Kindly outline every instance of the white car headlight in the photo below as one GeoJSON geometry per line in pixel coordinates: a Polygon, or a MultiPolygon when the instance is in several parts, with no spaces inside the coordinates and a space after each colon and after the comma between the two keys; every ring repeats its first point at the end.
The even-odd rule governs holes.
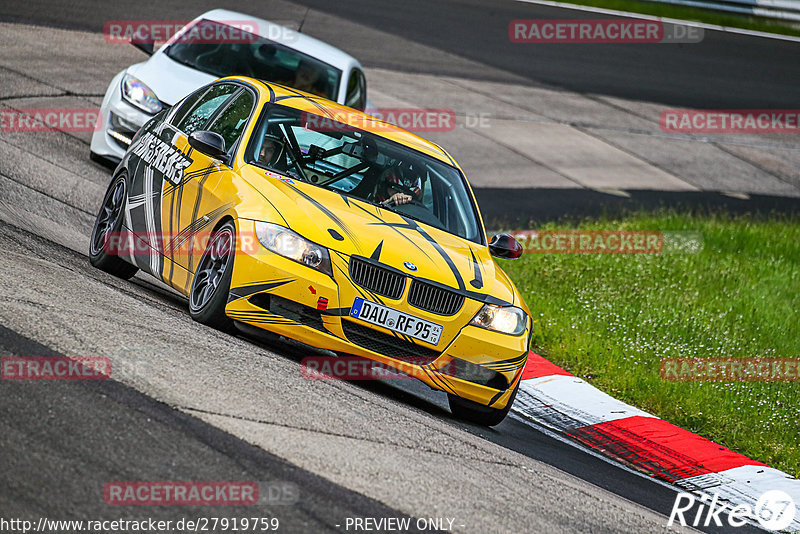
{"type": "Polygon", "coordinates": [[[526,325],[526,313],[521,309],[516,307],[508,306],[503,307],[486,304],[470,322],[471,325],[512,335],[519,335],[524,332],[526,325]]]}
{"type": "Polygon", "coordinates": [[[325,273],[332,276],[332,271],[329,253],[327,249],[305,239],[296,233],[284,227],[266,222],[256,221],[255,226],[256,237],[263,246],[274,253],[325,273]]]}
{"type": "Polygon", "coordinates": [[[152,90],[138,78],[126,73],[122,78],[121,89],[123,99],[140,109],[148,113],[153,114],[157,113],[162,110],[162,105],[152,90]]]}

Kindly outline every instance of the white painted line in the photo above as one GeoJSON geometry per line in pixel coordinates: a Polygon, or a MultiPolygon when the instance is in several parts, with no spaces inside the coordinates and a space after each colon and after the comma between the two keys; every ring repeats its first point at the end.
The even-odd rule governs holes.
{"type": "Polygon", "coordinates": [[[619,189],[609,188],[596,188],[593,190],[606,194],[616,196],[624,198],[631,198],[631,195],[627,192],[623,190],[619,189]]]}
{"type": "Polygon", "coordinates": [[[633,13],[624,11],[565,3],[557,2],[549,0],[515,0],[520,2],[573,10],[631,18],[650,20],[658,20],[662,22],[706,29],[756,37],[766,38],[796,42],[800,42],[800,37],[763,32],[704,23],[637,13],[633,13]]]}
{"type": "Polygon", "coordinates": [[[554,375],[530,379],[522,381],[512,410],[561,431],[637,416],[655,418],[654,416],[620,401],[592,386],[582,379],[571,376],[554,375]]]}

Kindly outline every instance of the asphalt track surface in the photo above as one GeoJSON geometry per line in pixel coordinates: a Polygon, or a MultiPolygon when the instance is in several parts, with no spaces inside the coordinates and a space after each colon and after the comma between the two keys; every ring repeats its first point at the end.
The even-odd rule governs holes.
{"type": "MultiPolygon", "coordinates": [[[[567,19],[608,18],[590,13],[507,0],[408,0],[400,3],[383,0],[300,0],[293,2],[275,0],[242,6],[239,2],[206,0],[166,3],[155,0],[111,4],[97,0],[81,0],[65,3],[48,0],[34,0],[23,3],[2,2],[0,20],[100,32],[109,20],[187,20],[208,9],[227,8],[304,28],[315,36],[354,55],[367,67],[504,82],[525,83],[535,86],[663,104],[667,106],[706,109],[795,109],[800,107],[800,47],[799,43],[707,30],[700,44],[543,44],[531,45],[511,43],[506,35],[509,22],[516,19],[567,19]]],[[[735,213],[796,213],[800,208],[800,200],[767,194],[755,194],[745,201],[712,191],[672,192],[629,190],[626,198],[590,190],[533,188],[529,189],[494,187],[475,190],[485,220],[492,229],[566,218],[619,214],[631,210],[664,207],[695,210],[717,210],[735,213]]]]}
{"type": "MultiPolygon", "coordinates": [[[[216,413],[194,398],[194,407],[156,400],[114,379],[94,382],[28,382],[2,381],[0,411],[0,517],[75,519],[237,517],[278,517],[286,532],[314,532],[339,530],[347,517],[408,517],[399,511],[305,470],[201,420],[198,415],[216,413]],[[242,512],[228,507],[107,506],[101,497],[104,483],[123,480],[173,480],[272,481],[297,485],[300,497],[296,504],[279,506],[259,504],[242,512]]],[[[33,315],[47,338],[77,338],[94,336],[101,338],[81,345],[105,347],[89,353],[119,354],[118,344],[129,347],[153,321],[165,325],[188,323],[194,338],[181,340],[195,355],[187,365],[174,349],[157,354],[159,361],[135,360],[135,374],[111,372],[140,378],[150,390],[161,374],[165,380],[187,381],[202,396],[207,387],[236,387],[215,376],[228,374],[222,365],[210,377],[220,384],[206,385],[209,378],[200,369],[216,364],[214,351],[200,357],[196,348],[211,342],[227,367],[230,356],[225,337],[189,321],[185,301],[152,285],[147,278],[120,282],[90,267],[85,256],[0,221],[0,246],[7,253],[2,268],[15,279],[37,277],[30,289],[1,295],[9,314],[33,315]],[[141,312],[129,318],[119,316],[122,305],[114,295],[136,303],[141,312]],[[112,305],[90,312],[85,304],[100,297],[112,305]],[[15,256],[32,265],[8,269],[15,256]],[[62,294],[68,305],[48,305],[62,294]],[[79,277],[81,287],[66,284],[79,277]]],[[[560,532],[639,532],[661,527],[666,523],[632,526],[624,515],[606,526],[587,503],[544,493],[533,482],[544,467],[551,466],[568,479],[570,475],[583,480],[590,495],[609,492],[661,514],[669,514],[676,491],[574,447],[512,416],[492,430],[476,427],[450,418],[444,397],[410,381],[397,385],[379,382],[349,383],[369,401],[392,405],[402,418],[410,411],[432,428],[415,438],[421,454],[438,441],[437,433],[474,436],[534,460],[534,467],[523,474],[531,480],[531,493],[519,497],[530,504],[513,512],[532,525],[543,524],[560,532]],[[559,509],[542,509],[544,503],[558,497],[566,501],[559,509]],[[538,514],[553,514],[544,520],[538,514]]],[[[273,354],[298,375],[299,360],[309,352],[293,347],[242,336],[232,339],[248,353],[247,367],[233,375],[241,379],[259,373],[263,354],[273,354]]],[[[341,418],[358,433],[380,423],[364,413],[357,423],[329,403],[353,404],[344,390],[336,396],[310,400],[293,407],[311,416],[341,418]]],[[[6,356],[57,356],[71,352],[56,350],[0,325],[0,353],[6,356]]],[[[376,439],[370,453],[357,461],[377,464],[388,484],[398,476],[380,462],[387,445],[376,439]]],[[[226,400],[228,414],[252,422],[262,422],[269,414],[247,415],[236,402],[226,400]]],[[[302,426],[288,411],[297,398],[280,399],[288,425],[302,426]]],[[[466,524],[463,532],[495,532],[491,524],[466,524]]],[[[178,335],[173,327],[163,326],[149,335],[157,337],[178,335]]],[[[111,358],[114,365],[128,365],[119,357],[111,358]]],[[[523,478],[515,483],[524,489],[529,484],[523,478]]],[[[469,503],[469,493],[458,497],[469,503]]],[[[706,532],[724,532],[710,527],[706,532]]],[[[415,427],[414,419],[404,423],[415,427]]],[[[495,484],[489,479],[477,483],[495,484]]],[[[347,431],[339,427],[331,433],[347,431]]]]}
{"type": "MultiPolygon", "coordinates": [[[[297,505],[258,511],[279,516],[289,532],[331,530],[347,516],[400,517],[405,513],[382,502],[406,502],[373,482],[360,492],[349,489],[346,473],[337,477],[323,469],[306,469],[254,445],[253,435],[208,423],[222,420],[218,412],[181,408],[167,388],[172,366],[184,371],[176,390],[191,384],[190,372],[199,382],[195,396],[217,385],[199,380],[213,355],[191,360],[176,349],[148,363],[154,374],[133,387],[117,381],[83,384],[3,383],[0,426],[0,515],[5,516],[45,516],[62,518],[100,518],[119,514],[98,499],[98,488],[109,479],[280,480],[297,484],[303,497],[297,505]]],[[[539,83],[616,95],[631,95],[675,105],[717,107],[796,107],[796,45],[715,33],[690,51],[674,45],[611,53],[603,47],[552,48],[533,59],[523,46],[491,39],[487,26],[505,26],[510,18],[572,18],[576,13],[507,2],[404,2],[400,9],[389,3],[345,2],[327,3],[300,2],[417,42],[485,63],[496,78],[505,69],[539,83]],[[758,83],[744,82],[739,72],[755,73],[758,83]],[[665,72],[654,75],[653,64],[665,72]]],[[[652,519],[610,519],[612,506],[630,513],[630,501],[661,515],[661,526],[674,501],[675,491],[555,439],[523,421],[511,417],[491,431],[451,419],[442,396],[413,385],[342,384],[343,391],[304,404],[302,391],[277,402],[282,425],[293,419],[286,413],[294,409],[302,420],[329,417],[344,402],[346,415],[336,415],[337,431],[366,431],[375,412],[403,419],[416,433],[392,438],[421,442],[439,434],[460,443],[494,452],[503,449],[531,460],[530,481],[541,492],[511,497],[509,502],[529,501],[529,507],[511,511],[556,531],[629,531],[659,524],[652,519]],[[539,472],[582,479],[578,494],[539,482],[539,472]],[[604,499],[586,504],[597,494],[604,499]]],[[[155,326],[175,335],[191,331],[191,346],[219,346],[225,360],[249,352],[264,358],[269,367],[286,367],[297,375],[298,350],[241,337],[229,340],[189,322],[184,301],[145,280],[119,282],[91,268],[83,255],[59,244],[59,234],[34,233],[0,222],[0,246],[6,253],[4,280],[13,285],[3,291],[5,327],[0,328],[0,353],[23,355],[76,354],[79,346],[110,349],[133,331],[113,337],[113,313],[126,301],[133,315],[121,323],[142,333],[155,326]]],[[[226,4],[195,2],[178,6],[151,2],[114,6],[99,2],[65,4],[34,1],[0,6],[0,19],[98,31],[110,19],[187,19],[204,10],[226,4]]],[[[332,26],[329,34],[314,34],[353,53],[368,65],[420,71],[451,73],[460,67],[406,56],[401,48],[388,46],[379,49],[355,35],[343,35],[332,26]]],[[[54,201],[49,189],[59,189],[54,181],[34,190],[3,173],[4,188],[44,211],[66,210],[83,223],[74,226],[82,233],[92,214],[81,206],[54,201]]],[[[305,8],[296,4],[274,2],[231,7],[276,20],[302,18],[305,8]]],[[[85,165],[86,146],[69,139],[63,142],[62,166],[85,165]]],[[[210,509],[148,509],[150,517],[211,516],[210,509]]],[[[388,486],[392,486],[392,466],[372,458],[388,486]]],[[[379,457],[387,443],[367,441],[366,452],[379,457]]],[[[471,524],[463,531],[493,531],[492,526],[471,524]]],[[[249,377],[256,365],[249,363],[235,378],[249,377]]],[[[258,416],[243,409],[245,422],[259,422],[258,416]]],[[[509,492],[525,485],[524,480],[505,487],[509,492]]],[[[310,447],[327,442],[309,438],[310,447]]],[[[378,423],[376,433],[389,431],[378,423]]],[[[472,71],[477,79],[487,74],[472,71]]],[[[472,465],[472,458],[457,460],[472,465]]]]}
{"type": "Polygon", "coordinates": [[[299,0],[294,3],[270,1],[244,5],[240,2],[208,0],[174,3],[146,0],[129,3],[110,3],[97,0],[62,2],[36,0],[20,3],[6,1],[0,9],[0,20],[30,22],[99,32],[109,19],[190,19],[211,8],[227,8],[274,20],[303,20],[305,6],[445,52],[467,58],[493,68],[481,72],[410,54],[400,46],[375,46],[375,42],[332,25],[314,29],[315,36],[347,51],[368,66],[438,74],[453,74],[480,79],[497,79],[506,71],[508,80],[521,76],[533,83],[679,106],[715,109],[756,108],[796,108],[800,103],[798,91],[800,56],[799,44],[708,30],[702,43],[641,46],[636,44],[530,45],[510,43],[507,34],[508,23],[515,19],[545,19],[602,18],[598,15],[504,0],[406,0],[397,3],[390,0],[299,0]]]}
{"type": "MultiPolygon", "coordinates": [[[[62,520],[115,517],[103,500],[97,498],[106,483],[113,480],[127,480],[133,475],[139,480],[281,481],[272,488],[285,491],[286,503],[279,505],[263,503],[247,507],[247,517],[278,518],[281,530],[293,532],[334,532],[344,516],[402,517],[406,515],[299,468],[196,419],[179,412],[113,380],[84,382],[34,383],[17,382],[3,385],[3,401],[0,405],[0,446],[4,450],[3,491],[0,495],[0,509],[5,518],[35,515],[62,520]],[[301,487],[303,498],[293,503],[301,487]],[[75,483],[75,473],[80,474],[80,484],[75,483]]],[[[157,521],[232,516],[229,507],[157,506],[148,511],[147,516],[157,521]]],[[[47,347],[0,326],[0,350],[5,356],[64,356],[47,347]]],[[[119,507],[119,512],[135,515],[135,507],[119,507]]]]}
{"type": "MultiPolygon", "coordinates": [[[[0,349],[4,355],[41,356],[78,353],[76,349],[56,351],[32,339],[39,336],[64,347],[84,346],[84,354],[109,354],[116,370],[112,372],[137,388],[112,380],[100,382],[1,382],[0,510],[3,517],[82,519],[260,516],[278,517],[288,533],[334,530],[350,516],[399,517],[406,515],[369,497],[370,486],[360,495],[245,443],[259,437],[286,440],[300,430],[302,441],[284,445],[304,457],[297,447],[319,448],[326,472],[343,470],[340,479],[347,483],[366,466],[372,471],[371,490],[382,492],[384,502],[409,485],[433,502],[424,508],[452,518],[464,517],[450,508],[457,501],[481,514],[497,516],[491,502],[472,502],[473,494],[454,491],[432,497],[430,477],[453,476],[459,464],[469,471],[460,482],[509,491],[513,521],[497,523],[497,532],[519,527],[520,522],[559,532],[642,532],[659,528],[664,524],[628,501],[665,514],[672,505],[675,491],[547,436],[521,421],[509,419],[491,431],[452,420],[443,398],[415,388],[376,383],[358,384],[301,380],[298,361],[309,352],[220,334],[192,322],[186,315],[186,302],[154,286],[148,278],[121,282],[90,267],[84,255],[0,222],[0,246],[6,252],[0,262],[9,287],[2,291],[4,327],[0,328],[0,349]],[[274,481],[298,485],[300,498],[295,505],[234,509],[106,506],[102,498],[103,484],[119,480],[215,480],[274,481]],[[396,448],[408,449],[406,461],[425,463],[427,476],[415,479],[402,472],[414,468],[393,463],[396,448]],[[497,476],[521,461],[530,465],[512,468],[515,478],[498,484],[497,476]],[[227,422],[246,437],[245,441],[215,427],[227,422]],[[354,452],[333,450],[332,446],[341,441],[354,452]],[[257,434],[246,434],[247,426],[258,425],[257,434]],[[16,331],[20,326],[33,334],[21,336],[16,331]],[[217,421],[213,427],[200,419],[217,421]]],[[[495,531],[491,523],[461,519],[464,532],[495,531]]]]}

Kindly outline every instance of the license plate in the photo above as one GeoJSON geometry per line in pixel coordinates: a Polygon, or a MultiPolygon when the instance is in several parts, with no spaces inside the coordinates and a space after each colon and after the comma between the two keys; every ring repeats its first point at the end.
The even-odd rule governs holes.
{"type": "Polygon", "coordinates": [[[351,309],[350,316],[426,342],[437,346],[442,330],[442,326],[400,311],[357,297],[351,309]]]}

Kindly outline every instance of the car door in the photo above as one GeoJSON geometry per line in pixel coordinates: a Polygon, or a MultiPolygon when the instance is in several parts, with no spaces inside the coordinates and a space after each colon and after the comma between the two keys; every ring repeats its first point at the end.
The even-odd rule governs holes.
{"type": "MultiPolygon", "coordinates": [[[[164,249],[171,266],[167,277],[173,285],[188,293],[189,282],[205,249],[207,239],[219,218],[232,206],[234,199],[229,198],[231,189],[219,184],[230,184],[234,173],[226,162],[212,158],[195,150],[189,150],[193,161],[189,176],[183,180],[190,189],[190,202],[182,201],[179,191],[164,197],[164,210],[175,237],[173,246],[164,249]],[[182,272],[176,277],[178,270],[182,272]]],[[[255,91],[241,86],[207,121],[202,129],[219,134],[224,140],[228,155],[227,161],[231,160],[247,123],[250,119],[256,100],[255,91]]],[[[176,136],[175,143],[179,146],[188,146],[188,128],[183,127],[176,136]]]]}
{"type": "Polygon", "coordinates": [[[221,107],[241,89],[241,85],[223,82],[195,92],[158,120],[151,123],[131,147],[129,167],[132,172],[127,215],[131,228],[145,246],[138,246],[134,261],[139,267],[172,285],[176,272],[172,258],[174,251],[191,245],[192,225],[191,213],[200,211],[192,209],[203,183],[218,169],[220,164],[192,149],[187,142],[189,134],[206,126],[221,107]]]}

